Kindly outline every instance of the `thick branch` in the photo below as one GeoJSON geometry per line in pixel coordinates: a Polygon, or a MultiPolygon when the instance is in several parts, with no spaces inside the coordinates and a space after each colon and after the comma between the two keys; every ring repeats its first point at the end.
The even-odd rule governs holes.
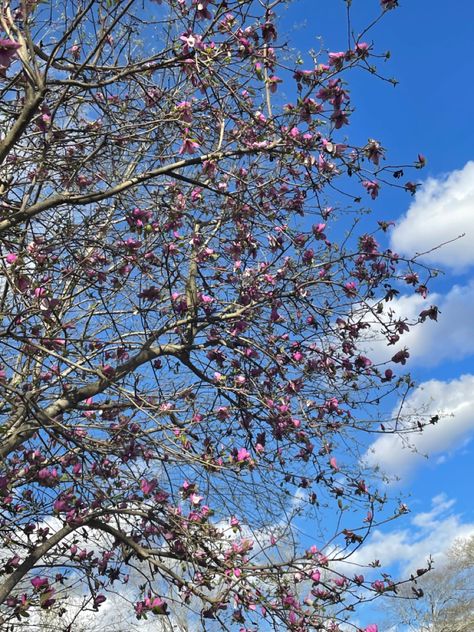
{"type": "Polygon", "coordinates": [[[213,152],[194,158],[178,160],[174,163],[151,170],[122,182],[114,186],[101,191],[92,192],[84,194],[74,194],[65,192],[52,196],[25,209],[17,212],[10,218],[0,221],[0,234],[34,217],[47,210],[51,210],[66,204],[77,205],[85,205],[101,201],[121,193],[161,175],[173,175],[172,171],[203,163],[205,161],[218,161],[226,158],[247,155],[273,149],[278,145],[278,140],[263,149],[245,148],[220,152],[213,152]]]}
{"type": "Polygon", "coordinates": [[[4,460],[9,454],[34,435],[43,423],[48,423],[57,416],[75,407],[78,403],[102,393],[110,386],[117,383],[140,366],[158,357],[165,355],[179,355],[182,351],[182,346],[170,344],[161,346],[153,346],[147,344],[142,347],[140,352],[124,363],[118,366],[111,377],[103,377],[71,393],[68,397],[60,398],[43,410],[36,412],[33,418],[19,420],[11,429],[10,437],[5,439],[0,447],[0,459],[4,460]]]}
{"type": "Polygon", "coordinates": [[[161,563],[155,558],[157,552],[146,549],[130,537],[121,531],[104,522],[94,519],[88,523],[90,527],[106,532],[115,537],[117,541],[121,542],[131,549],[141,561],[147,561],[164,574],[168,575],[173,578],[178,585],[185,585],[197,596],[201,599],[211,604],[217,603],[218,599],[209,597],[197,589],[193,584],[189,582],[165,565],[161,563]]]}
{"type": "Polygon", "coordinates": [[[12,573],[8,577],[0,586],[0,605],[7,599],[11,592],[15,587],[35,565],[38,561],[61,541],[65,537],[82,525],[66,525],[52,536],[45,542],[31,551],[25,561],[12,573]]]}
{"type": "MultiPolygon", "coordinates": [[[[43,89],[38,91],[27,97],[23,108],[15,122],[5,137],[0,144],[0,165],[2,164],[31,121],[34,115],[43,101],[44,95],[43,89]]],[[[1,222],[0,225],[4,223],[5,222],[1,222]]]]}

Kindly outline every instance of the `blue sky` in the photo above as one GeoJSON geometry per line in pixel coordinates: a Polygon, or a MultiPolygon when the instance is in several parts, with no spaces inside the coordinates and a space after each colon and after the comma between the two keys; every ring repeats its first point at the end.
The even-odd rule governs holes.
{"type": "MultiPolygon", "coordinates": [[[[400,8],[389,13],[364,39],[374,41],[378,50],[391,52],[391,58],[379,66],[385,76],[399,80],[397,87],[362,74],[348,76],[355,111],[348,133],[352,142],[366,143],[368,137],[378,139],[388,151],[390,164],[414,161],[419,151],[427,157],[427,168],[411,175],[424,185],[413,198],[386,187],[374,206],[375,219],[392,219],[398,223],[390,238],[393,249],[407,255],[427,250],[462,233],[466,237],[428,255],[426,260],[444,272],[431,283],[432,292],[421,309],[437,304],[441,311],[439,321],[413,330],[406,342],[411,348],[411,372],[417,383],[411,402],[413,410],[425,406],[427,413],[444,412],[441,422],[411,441],[428,459],[403,448],[398,440],[387,437],[372,444],[368,459],[373,463],[379,463],[391,474],[400,476],[400,482],[388,487],[387,493],[406,497],[411,513],[375,533],[358,556],[358,561],[369,562],[376,557],[387,563],[396,574],[418,567],[429,553],[440,563],[444,552],[456,537],[466,537],[474,532],[474,515],[472,500],[474,413],[474,330],[474,167],[473,82],[471,56],[474,3],[464,0],[449,4],[441,0],[400,0],[400,8]]],[[[284,24],[301,51],[321,47],[317,35],[323,34],[322,46],[334,51],[344,50],[347,36],[344,1],[296,0],[287,11],[284,24]]],[[[379,14],[379,0],[352,0],[353,30],[357,32],[379,14]]],[[[416,319],[420,307],[415,297],[399,298],[398,308],[416,319]]]]}

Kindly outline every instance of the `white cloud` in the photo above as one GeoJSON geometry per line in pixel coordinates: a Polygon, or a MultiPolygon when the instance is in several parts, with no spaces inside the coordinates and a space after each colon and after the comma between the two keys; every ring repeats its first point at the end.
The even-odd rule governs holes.
{"type": "Polygon", "coordinates": [[[444,494],[439,494],[432,499],[432,507],[430,511],[414,514],[410,521],[410,526],[402,529],[397,529],[387,533],[379,529],[375,530],[365,544],[350,557],[351,564],[367,565],[379,559],[384,568],[391,566],[396,567],[398,576],[406,578],[418,568],[425,567],[427,559],[431,556],[434,561],[435,568],[443,564],[446,558],[446,553],[456,540],[468,538],[474,534],[474,523],[463,522],[462,516],[452,511],[455,501],[444,494]]]}
{"type": "MultiPolygon", "coordinates": [[[[378,465],[384,473],[390,476],[403,477],[421,463],[424,456],[434,455],[457,449],[468,441],[474,429],[474,375],[467,374],[447,382],[434,379],[420,384],[406,400],[402,413],[412,419],[422,414],[424,419],[439,414],[440,418],[437,424],[428,426],[420,433],[405,435],[401,437],[397,435],[383,435],[371,444],[363,458],[363,462],[372,466],[378,465]]],[[[398,406],[393,413],[398,412],[398,406]]]]}
{"type": "MultiPolygon", "coordinates": [[[[107,593],[107,601],[102,604],[98,612],[91,610],[90,600],[85,599],[79,594],[69,595],[66,602],[66,611],[60,618],[55,611],[32,611],[26,629],[36,629],[37,625],[42,630],[48,630],[52,632],[67,630],[69,625],[76,632],[122,632],[126,630],[132,632],[184,632],[194,629],[191,614],[188,618],[183,608],[179,613],[180,619],[173,613],[170,617],[151,616],[146,620],[137,620],[133,607],[133,602],[137,600],[137,591],[133,589],[144,578],[137,576],[132,576],[130,582],[132,587],[120,585],[117,589],[120,593],[107,593]],[[85,609],[83,604],[89,600],[89,609],[85,609]]],[[[177,608],[175,603],[172,608],[177,608]]]]}
{"type": "Polygon", "coordinates": [[[474,237],[474,161],[469,161],[462,170],[457,170],[440,179],[429,178],[417,193],[407,212],[400,220],[392,233],[391,246],[395,251],[407,254],[425,252],[464,233],[466,237],[424,255],[424,261],[450,267],[456,270],[461,270],[474,263],[474,249],[472,245],[474,237]]]}
{"type": "Polygon", "coordinates": [[[415,526],[423,528],[429,528],[435,524],[439,518],[439,516],[450,510],[454,505],[456,501],[453,499],[448,499],[445,494],[439,494],[432,498],[432,509],[428,512],[422,512],[415,515],[411,521],[415,526]]]}
{"type": "Polygon", "coordinates": [[[384,305],[384,309],[393,311],[396,318],[406,319],[410,323],[416,323],[420,313],[433,305],[439,307],[438,322],[428,319],[424,322],[411,327],[409,332],[404,333],[397,344],[388,347],[385,341],[370,341],[367,346],[367,352],[372,360],[378,362],[388,361],[397,350],[407,347],[410,353],[409,366],[415,365],[429,367],[435,366],[447,361],[459,360],[474,353],[474,337],[472,333],[472,315],[474,311],[474,279],[466,285],[454,285],[447,294],[432,293],[424,300],[419,294],[403,295],[384,305]]]}

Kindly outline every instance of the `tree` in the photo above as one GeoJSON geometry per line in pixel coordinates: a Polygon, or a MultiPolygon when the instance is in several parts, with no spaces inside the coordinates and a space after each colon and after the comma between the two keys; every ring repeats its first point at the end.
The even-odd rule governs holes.
{"type": "MultiPolygon", "coordinates": [[[[390,618],[405,629],[415,632],[470,632],[474,627],[474,592],[473,588],[474,554],[474,535],[468,539],[456,541],[448,551],[444,562],[419,579],[416,586],[400,589],[399,596],[385,601],[394,615],[390,618]]],[[[393,623],[389,628],[393,630],[393,623]]]]}
{"type": "MultiPolygon", "coordinates": [[[[2,99],[0,246],[1,284],[0,454],[1,616],[6,629],[35,626],[41,611],[65,612],[80,598],[82,611],[98,611],[113,591],[127,593],[138,622],[154,618],[166,621],[184,607],[198,629],[336,630],[359,602],[394,588],[387,574],[370,584],[360,575],[345,578],[332,563],[347,558],[378,522],[384,502],[354,453],[358,441],[372,432],[412,431],[426,422],[420,418],[409,424],[383,417],[380,407],[384,397],[407,394],[411,377],[396,373],[410,355],[399,338],[412,324],[393,316],[387,306],[402,286],[426,296],[430,270],[381,246],[388,223],[360,231],[358,221],[368,197],[375,199],[385,182],[414,193],[416,184],[402,181],[403,169],[385,166],[382,143],[371,138],[362,148],[350,145],[344,133],[353,112],[345,76],[353,67],[376,75],[377,49],[352,30],[345,52],[313,52],[289,62],[291,51],[279,33],[280,0],[166,0],[149,4],[134,0],[62,0],[52,3],[2,1],[0,55],[2,99]],[[371,332],[395,347],[390,362],[376,366],[363,351],[371,332]],[[327,528],[310,541],[298,538],[295,523],[303,517],[317,524],[327,517],[327,528]],[[339,200],[348,198],[353,225],[342,237],[335,220],[346,217],[339,200]]],[[[395,0],[381,0],[381,17],[398,4],[395,0]]],[[[419,315],[436,319],[435,306],[419,315]]]]}

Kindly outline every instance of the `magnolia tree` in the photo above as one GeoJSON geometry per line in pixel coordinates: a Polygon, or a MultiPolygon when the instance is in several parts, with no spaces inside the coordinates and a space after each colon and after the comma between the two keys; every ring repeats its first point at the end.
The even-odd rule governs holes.
{"type": "Polygon", "coordinates": [[[391,614],[386,618],[391,620],[384,629],[393,632],[399,628],[393,623],[401,625],[401,629],[411,632],[470,632],[474,627],[474,534],[467,539],[455,541],[440,564],[434,561],[434,570],[424,576],[413,585],[401,588],[395,598],[383,601],[384,609],[391,614]],[[419,599],[412,599],[414,593],[419,599]]]}
{"type": "MultiPolygon", "coordinates": [[[[356,446],[373,432],[409,432],[426,421],[383,418],[380,412],[384,396],[405,395],[412,381],[401,373],[409,354],[400,338],[411,324],[389,312],[390,300],[404,287],[425,296],[431,271],[380,246],[389,224],[380,221],[358,233],[358,218],[385,183],[414,192],[400,168],[386,167],[380,140],[353,147],[346,136],[352,109],[345,75],[353,67],[376,75],[379,56],[366,30],[363,37],[352,31],[347,0],[349,38],[342,52],[317,51],[292,59],[277,16],[288,2],[263,0],[58,0],[52,3],[0,1],[1,8],[0,329],[0,526],[1,620],[5,630],[44,624],[49,628],[80,631],[80,616],[97,610],[96,621],[121,594],[137,627],[153,624],[153,629],[260,630],[335,630],[352,616],[355,605],[397,587],[387,574],[346,573],[346,561],[380,520],[405,512],[404,506],[381,515],[384,502],[357,456],[356,446]],[[372,332],[391,346],[387,362],[379,365],[364,352],[372,332]],[[350,202],[350,215],[330,201],[344,198],[350,202]]],[[[396,0],[373,1],[374,16],[396,8],[396,0]]],[[[419,319],[436,318],[436,308],[427,306],[419,319]]]]}

